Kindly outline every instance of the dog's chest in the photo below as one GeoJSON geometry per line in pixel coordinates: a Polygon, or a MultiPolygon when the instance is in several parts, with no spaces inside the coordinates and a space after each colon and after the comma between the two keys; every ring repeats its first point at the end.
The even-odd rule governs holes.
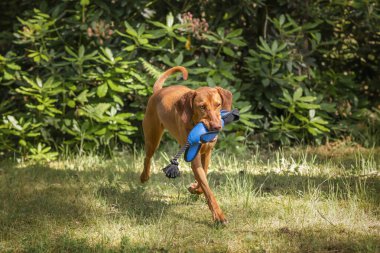
{"type": "Polygon", "coordinates": [[[216,140],[211,142],[205,143],[202,144],[200,151],[201,154],[204,154],[208,152],[211,152],[215,145],[217,141],[217,137],[216,140]]]}

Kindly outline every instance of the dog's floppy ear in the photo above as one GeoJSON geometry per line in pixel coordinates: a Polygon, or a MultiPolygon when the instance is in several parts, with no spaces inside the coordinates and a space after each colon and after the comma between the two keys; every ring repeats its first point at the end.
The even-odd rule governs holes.
{"type": "Polygon", "coordinates": [[[175,106],[177,111],[180,116],[182,121],[186,124],[190,124],[193,116],[193,101],[196,94],[196,92],[194,91],[190,91],[186,93],[176,102],[175,106]]]}
{"type": "Polygon", "coordinates": [[[216,88],[222,99],[222,109],[230,111],[232,107],[232,93],[229,91],[219,87],[216,87],[216,88]]]}

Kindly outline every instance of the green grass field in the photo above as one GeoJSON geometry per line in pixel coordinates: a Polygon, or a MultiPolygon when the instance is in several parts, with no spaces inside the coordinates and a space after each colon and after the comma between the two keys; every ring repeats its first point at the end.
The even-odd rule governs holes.
{"type": "Polygon", "coordinates": [[[151,180],[142,186],[138,180],[142,165],[143,156],[141,151],[121,153],[109,160],[96,156],[90,156],[41,164],[18,164],[3,162],[0,167],[0,252],[380,252],[380,150],[369,150],[353,147],[325,147],[321,148],[302,148],[261,153],[257,151],[236,155],[215,151],[209,175],[210,184],[230,223],[225,227],[214,225],[204,197],[189,194],[186,188],[194,180],[187,164],[182,162],[183,177],[173,180],[168,180],[160,170],[168,163],[164,158],[175,152],[156,152],[151,180]]]}

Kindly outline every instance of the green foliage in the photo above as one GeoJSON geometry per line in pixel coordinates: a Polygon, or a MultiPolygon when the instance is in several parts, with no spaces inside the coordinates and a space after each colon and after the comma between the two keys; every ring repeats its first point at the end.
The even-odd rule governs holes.
{"type": "Polygon", "coordinates": [[[132,125],[131,121],[138,119],[139,101],[148,95],[147,85],[145,79],[135,68],[136,62],[127,60],[128,56],[119,52],[115,54],[109,47],[96,46],[72,43],[63,39],[65,34],[58,29],[51,29],[56,23],[65,26],[36,8],[32,17],[24,20],[19,19],[23,28],[17,32],[15,43],[22,45],[21,51],[27,52],[27,57],[31,60],[26,62],[19,60],[20,64],[30,65],[33,70],[30,74],[25,72],[20,72],[21,68],[9,59],[2,56],[2,68],[7,87],[9,94],[14,100],[6,104],[10,109],[3,111],[3,123],[0,129],[0,137],[7,143],[0,147],[0,150],[16,152],[23,156],[36,160],[50,160],[56,158],[58,149],[77,149],[80,154],[86,151],[102,148],[111,150],[120,143],[132,143],[130,136],[136,132],[137,127],[132,125]],[[127,108],[137,108],[132,112],[126,113],[127,108]],[[15,104],[19,105],[17,109],[11,109],[15,104]],[[8,74],[11,70],[15,71],[14,75],[8,74]]]}
{"type": "Polygon", "coordinates": [[[0,56],[0,83],[2,86],[6,86],[12,84],[15,80],[20,79],[21,79],[20,70],[21,72],[21,67],[14,62],[13,52],[10,52],[7,54],[11,56],[9,57],[5,57],[1,55],[0,56]]]}
{"type": "Polygon", "coordinates": [[[307,23],[301,26],[288,16],[281,15],[278,19],[274,18],[271,22],[275,28],[274,35],[266,40],[260,36],[256,50],[249,50],[250,56],[246,57],[246,68],[255,85],[255,89],[254,98],[257,102],[257,107],[270,115],[272,127],[268,127],[270,136],[275,140],[280,140],[282,144],[290,144],[291,140],[306,140],[313,138],[320,141],[318,137],[330,131],[326,126],[326,114],[320,113],[323,109],[320,104],[322,103],[323,97],[315,97],[320,92],[313,90],[315,75],[314,71],[315,67],[311,63],[315,61],[311,56],[317,49],[320,43],[320,34],[312,30],[320,23],[307,23]],[[302,48],[305,41],[309,42],[311,46],[307,48],[302,48]],[[304,90],[307,95],[302,97],[304,90]]]}
{"type": "MultiPolygon", "coordinates": [[[[185,66],[189,71],[189,80],[180,83],[193,88],[204,86],[220,86],[232,91],[235,105],[241,112],[241,123],[229,125],[219,147],[241,149],[241,143],[252,145],[275,142],[288,145],[297,142],[320,143],[326,138],[338,138],[343,135],[351,135],[366,146],[379,144],[378,139],[370,136],[377,133],[372,120],[366,124],[367,137],[353,132],[359,122],[371,115],[377,115],[379,93],[379,65],[380,18],[378,2],[370,1],[293,3],[283,0],[274,3],[265,1],[188,1],[178,6],[178,1],[68,1],[57,3],[41,0],[32,2],[23,0],[17,5],[13,3],[0,3],[0,7],[5,10],[0,32],[0,153],[12,152],[19,156],[40,160],[54,160],[57,151],[72,150],[81,154],[90,151],[110,151],[123,145],[141,141],[140,120],[142,119],[147,98],[152,93],[152,84],[164,69],[178,65],[185,66]]],[[[167,85],[177,82],[174,78],[169,78],[167,85]]]]}
{"type": "Polygon", "coordinates": [[[312,135],[317,136],[324,133],[329,132],[329,129],[325,126],[328,122],[316,115],[316,110],[320,109],[320,105],[312,103],[316,100],[316,97],[308,96],[302,96],[303,91],[302,88],[298,88],[291,97],[287,90],[283,90],[283,97],[280,98],[281,104],[273,102],[272,105],[277,108],[281,109],[285,111],[280,117],[276,116],[272,122],[273,126],[269,130],[274,133],[274,137],[283,143],[287,143],[291,139],[296,139],[300,140],[306,137],[306,131],[312,135]]]}

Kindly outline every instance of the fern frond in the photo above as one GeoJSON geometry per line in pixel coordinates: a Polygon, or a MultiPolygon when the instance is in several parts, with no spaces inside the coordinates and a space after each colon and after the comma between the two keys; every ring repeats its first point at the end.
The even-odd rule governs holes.
{"type": "Polygon", "coordinates": [[[148,62],[144,59],[143,58],[139,58],[140,62],[142,63],[143,67],[148,73],[150,76],[156,79],[158,79],[162,73],[160,70],[159,70],[154,66],[148,62]]]}

